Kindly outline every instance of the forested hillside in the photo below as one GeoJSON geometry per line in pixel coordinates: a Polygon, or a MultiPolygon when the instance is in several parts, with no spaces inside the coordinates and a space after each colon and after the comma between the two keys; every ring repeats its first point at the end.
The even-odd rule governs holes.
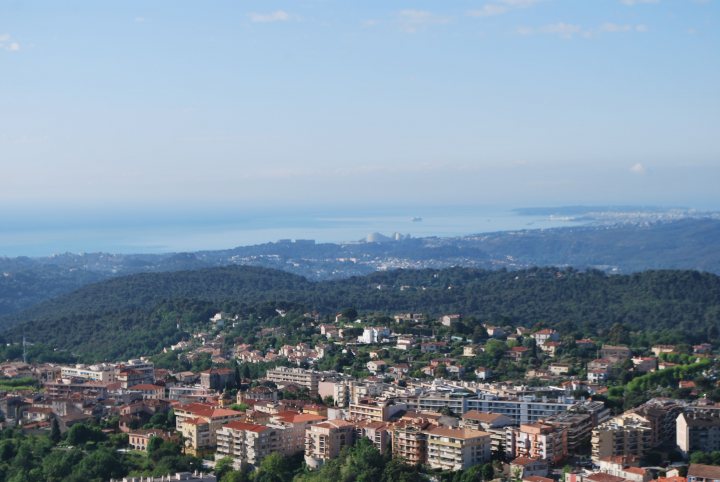
{"type": "Polygon", "coordinates": [[[187,335],[189,327],[206,322],[211,314],[220,310],[254,317],[259,325],[277,317],[276,307],[300,313],[314,309],[327,316],[346,307],[352,307],[369,316],[405,311],[425,312],[434,317],[443,313],[458,312],[470,320],[513,325],[532,325],[541,321],[570,335],[604,335],[613,325],[622,324],[630,330],[645,330],[657,339],[697,342],[717,338],[720,324],[720,276],[690,271],[651,271],[629,275],[608,275],[599,271],[583,272],[571,269],[540,268],[518,271],[490,271],[456,268],[441,270],[399,270],[334,281],[315,282],[284,272],[254,267],[226,267],[193,271],[135,275],[98,283],[39,305],[20,314],[2,318],[6,339],[17,340],[25,333],[29,340],[73,351],[88,359],[101,359],[153,353],[187,335]]]}
{"type": "Polygon", "coordinates": [[[455,266],[486,269],[524,269],[534,266],[571,266],[579,269],[600,268],[609,272],[629,273],[651,269],[688,269],[720,273],[720,221],[713,219],[682,219],[677,221],[605,226],[589,226],[490,233],[450,238],[406,238],[398,241],[348,244],[279,242],[221,250],[171,254],[107,254],[103,253],[65,254],[41,258],[0,258],[0,316],[19,312],[41,302],[97,281],[144,272],[155,273],[237,265],[249,265],[283,270],[314,280],[339,279],[367,274],[389,267],[431,268],[440,269],[455,266]]]}

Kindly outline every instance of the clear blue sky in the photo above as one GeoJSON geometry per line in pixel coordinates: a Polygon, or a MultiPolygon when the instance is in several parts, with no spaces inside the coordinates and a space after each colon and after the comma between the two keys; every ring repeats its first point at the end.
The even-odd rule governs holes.
{"type": "Polygon", "coordinates": [[[622,0],[266,1],[0,1],[0,204],[5,209],[112,206],[133,209],[235,206],[265,206],[419,204],[485,204],[524,205],[619,203],[720,206],[720,0],[622,0]]]}

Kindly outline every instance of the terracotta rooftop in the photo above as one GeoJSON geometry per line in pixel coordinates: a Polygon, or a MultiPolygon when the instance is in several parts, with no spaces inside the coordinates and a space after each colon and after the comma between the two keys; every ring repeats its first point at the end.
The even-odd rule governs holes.
{"type": "Polygon", "coordinates": [[[513,465],[518,465],[525,466],[530,465],[536,463],[540,461],[540,459],[538,459],[527,457],[520,456],[515,459],[510,463],[513,465]]]}
{"type": "Polygon", "coordinates": [[[536,476],[527,476],[522,479],[523,481],[532,482],[555,482],[554,479],[546,478],[548,477],[536,476]]]}
{"type": "Polygon", "coordinates": [[[427,433],[434,435],[456,438],[457,439],[469,439],[486,436],[491,436],[486,432],[476,430],[460,428],[458,429],[440,426],[427,430],[427,433]]]}
{"type": "Polygon", "coordinates": [[[194,415],[209,418],[219,418],[239,415],[239,412],[233,410],[218,408],[208,404],[198,403],[188,403],[190,404],[181,405],[176,409],[186,411],[194,415]]]}
{"type": "Polygon", "coordinates": [[[716,466],[700,464],[693,464],[691,463],[688,469],[687,475],[688,479],[692,477],[709,479],[720,480],[720,466],[716,466]]]}
{"type": "Polygon", "coordinates": [[[326,417],[321,416],[313,414],[305,413],[291,412],[293,411],[279,412],[276,417],[280,420],[289,423],[297,423],[318,422],[322,421],[326,419],[326,417]]]}
{"type": "Polygon", "coordinates": [[[269,427],[262,425],[243,422],[238,421],[234,421],[224,425],[224,428],[228,428],[233,430],[244,431],[250,431],[254,432],[259,433],[269,430],[269,427]]]}
{"type": "Polygon", "coordinates": [[[505,416],[501,414],[492,413],[488,412],[483,412],[476,410],[471,410],[467,412],[461,417],[464,419],[474,420],[482,422],[486,422],[491,423],[505,416]]]}
{"type": "Polygon", "coordinates": [[[626,480],[622,477],[616,476],[605,473],[598,472],[585,477],[586,480],[590,480],[596,482],[622,482],[626,480]]]}

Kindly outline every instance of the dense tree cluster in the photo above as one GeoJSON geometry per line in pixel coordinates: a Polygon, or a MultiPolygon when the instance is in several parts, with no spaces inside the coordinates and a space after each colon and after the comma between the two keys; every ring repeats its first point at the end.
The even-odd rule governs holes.
{"type": "Polygon", "coordinates": [[[114,478],[121,478],[130,474],[137,475],[163,475],[185,470],[194,470],[200,468],[200,460],[182,455],[178,444],[164,441],[158,438],[152,440],[148,456],[135,453],[125,453],[119,450],[127,447],[127,435],[123,434],[106,435],[99,426],[91,424],[79,424],[72,426],[63,437],[55,421],[48,435],[28,435],[17,429],[6,429],[0,432],[0,482],[102,482],[114,478]]]}
{"type": "Polygon", "coordinates": [[[352,306],[363,313],[385,313],[397,311],[425,312],[432,316],[450,312],[462,312],[469,321],[464,325],[467,336],[484,335],[475,332],[481,321],[499,324],[542,324],[559,329],[566,336],[604,336],[624,339],[630,333],[641,333],[648,343],[718,341],[720,320],[720,277],[712,274],[686,271],[651,271],[630,275],[610,275],[597,271],[582,272],[571,269],[540,268],[514,272],[477,270],[457,268],[441,270],[402,270],[336,281],[314,282],[283,272],[251,267],[229,267],[195,271],[135,275],[92,285],[29,310],[15,320],[28,320],[4,334],[9,341],[19,341],[24,331],[31,341],[74,351],[85,360],[116,359],[155,353],[189,335],[193,328],[205,323],[215,311],[225,311],[244,315],[247,319],[241,327],[250,341],[259,326],[271,323],[288,323],[290,318],[277,319],[276,307],[297,313],[314,309],[329,315],[352,306]]]}

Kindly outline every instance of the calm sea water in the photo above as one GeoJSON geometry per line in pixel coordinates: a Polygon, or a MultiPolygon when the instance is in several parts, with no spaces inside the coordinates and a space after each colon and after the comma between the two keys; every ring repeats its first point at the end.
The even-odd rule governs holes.
{"type": "Polygon", "coordinates": [[[207,214],[197,213],[185,216],[180,213],[148,215],[133,214],[98,216],[42,216],[0,219],[0,256],[40,256],[67,252],[150,253],[211,250],[276,241],[280,239],[313,239],[319,242],[343,242],[359,240],[374,232],[390,235],[396,232],[416,237],[433,236],[454,236],[507,230],[549,228],[572,225],[570,222],[543,216],[524,216],[516,214],[511,208],[486,207],[404,208],[360,211],[356,210],[313,210],[292,212],[277,210],[212,213],[207,214]]]}

